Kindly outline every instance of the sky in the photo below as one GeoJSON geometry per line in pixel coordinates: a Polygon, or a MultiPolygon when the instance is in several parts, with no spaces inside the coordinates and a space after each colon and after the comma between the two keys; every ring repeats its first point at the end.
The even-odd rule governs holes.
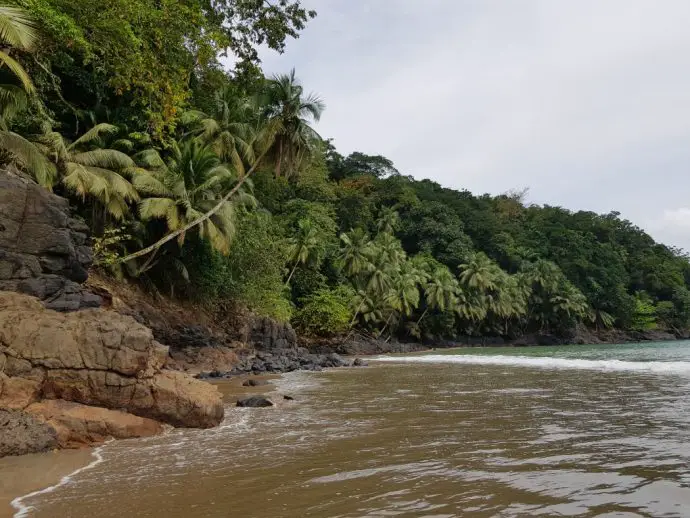
{"type": "Polygon", "coordinates": [[[389,157],[402,174],[431,179],[447,187],[494,194],[529,188],[527,202],[607,213],[614,209],[663,243],[690,249],[690,0],[303,0],[303,4],[319,12],[297,39],[288,42],[285,54],[262,52],[265,73],[287,73],[293,66],[306,90],[318,93],[328,106],[316,128],[323,137],[332,138],[341,155],[356,151],[389,157]]]}

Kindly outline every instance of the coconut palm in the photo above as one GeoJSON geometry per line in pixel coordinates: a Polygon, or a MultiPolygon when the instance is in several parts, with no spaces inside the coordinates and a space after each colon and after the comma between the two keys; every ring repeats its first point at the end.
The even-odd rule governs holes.
{"type": "Polygon", "coordinates": [[[439,267],[430,275],[424,287],[426,307],[416,324],[420,323],[430,309],[436,309],[440,311],[444,311],[454,308],[458,302],[457,294],[460,288],[457,280],[447,267],[439,267]]]}
{"type": "Polygon", "coordinates": [[[317,122],[325,108],[323,101],[314,94],[305,95],[303,88],[298,82],[294,69],[288,74],[275,76],[268,81],[261,102],[263,106],[262,114],[266,124],[257,139],[270,142],[269,156],[275,168],[276,178],[282,175],[289,177],[295,174],[301,164],[312,154],[314,141],[321,141],[320,137],[311,126],[311,122],[317,122]]]}
{"type": "Polygon", "coordinates": [[[32,51],[35,45],[38,37],[36,29],[36,20],[24,10],[18,7],[0,6],[0,44],[4,47],[0,52],[0,65],[7,67],[20,82],[26,93],[33,93],[35,89],[31,80],[24,68],[14,58],[10,56],[8,48],[16,48],[25,51],[32,51]]]}
{"type": "Polygon", "coordinates": [[[291,279],[297,268],[300,264],[317,264],[320,260],[322,255],[325,250],[322,238],[317,229],[309,219],[302,219],[298,221],[298,230],[295,236],[289,240],[289,256],[293,266],[286,281],[286,286],[289,285],[291,279]]]}
{"type": "Polygon", "coordinates": [[[496,288],[496,279],[498,270],[498,266],[482,252],[478,252],[471,255],[468,261],[458,266],[460,273],[460,280],[466,288],[478,290],[482,292],[496,288]]]}
{"type": "Polygon", "coordinates": [[[341,234],[340,238],[342,242],[341,252],[339,257],[346,275],[352,278],[371,268],[371,263],[369,258],[370,254],[371,243],[366,232],[359,228],[346,233],[341,234]]]}
{"type": "Polygon", "coordinates": [[[84,199],[91,197],[102,205],[106,213],[118,220],[122,220],[129,211],[129,204],[139,199],[138,192],[128,179],[131,170],[136,164],[128,155],[120,151],[103,147],[105,138],[118,133],[119,129],[115,126],[108,124],[97,124],[73,142],[66,140],[60,133],[53,131],[50,127],[46,127],[44,133],[36,137],[35,144],[55,167],[55,176],[37,180],[50,188],[59,182],[72,192],[84,199]]]}
{"type": "Polygon", "coordinates": [[[255,131],[252,123],[257,111],[255,105],[248,99],[239,95],[228,85],[224,85],[214,93],[213,110],[208,114],[198,111],[190,111],[185,114],[183,119],[194,127],[193,131],[200,139],[209,144],[222,161],[231,163],[237,172],[242,176],[245,171],[244,163],[252,164],[256,158],[252,144],[255,138],[255,131]]]}
{"type": "Polygon", "coordinates": [[[55,168],[43,155],[39,149],[27,139],[10,130],[10,124],[13,117],[28,106],[28,94],[33,94],[35,90],[32,82],[25,70],[9,53],[11,48],[32,52],[37,41],[36,22],[25,10],[16,7],[0,6],[0,44],[4,47],[0,52],[0,66],[6,66],[19,81],[21,86],[9,84],[0,85],[0,148],[3,160],[15,164],[31,173],[41,185],[52,186],[56,173],[55,168]]]}
{"type": "Polygon", "coordinates": [[[393,234],[397,228],[399,224],[400,220],[398,212],[390,208],[386,207],[381,210],[377,223],[377,228],[378,232],[383,233],[393,234]]]}
{"type": "MultiPolygon", "coordinates": [[[[239,176],[226,164],[222,163],[211,147],[192,138],[173,145],[171,158],[165,164],[153,150],[140,153],[137,157],[140,164],[147,168],[136,168],[133,178],[133,183],[140,192],[149,196],[139,203],[139,215],[144,220],[160,219],[165,221],[171,232],[182,228],[216,205],[236,182],[239,176]]],[[[256,205],[256,200],[248,190],[240,189],[232,198],[224,202],[219,210],[198,226],[200,237],[209,241],[214,248],[222,253],[227,253],[236,228],[236,206],[250,207],[256,205]]],[[[181,240],[186,238],[183,232],[181,240]]]]}

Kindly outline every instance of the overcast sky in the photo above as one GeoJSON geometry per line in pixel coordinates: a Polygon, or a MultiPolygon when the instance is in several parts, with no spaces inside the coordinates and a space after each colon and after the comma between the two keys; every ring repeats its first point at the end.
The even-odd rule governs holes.
{"type": "Polygon", "coordinates": [[[320,94],[328,106],[317,129],[322,136],[332,138],[342,155],[356,150],[389,157],[403,174],[432,179],[445,186],[492,194],[529,187],[528,201],[603,212],[616,210],[661,241],[690,250],[690,0],[306,0],[302,3],[319,11],[297,41],[290,41],[284,55],[264,54],[264,69],[268,74],[286,72],[294,66],[306,89],[320,94]]]}

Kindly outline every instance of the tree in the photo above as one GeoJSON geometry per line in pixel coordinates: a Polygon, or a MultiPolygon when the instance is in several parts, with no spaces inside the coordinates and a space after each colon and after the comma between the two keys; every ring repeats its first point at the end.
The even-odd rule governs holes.
{"type": "MultiPolygon", "coordinates": [[[[139,215],[145,221],[156,219],[164,220],[169,231],[177,231],[184,228],[220,203],[220,209],[199,225],[199,235],[210,242],[213,247],[222,253],[227,253],[236,229],[235,222],[237,206],[252,207],[257,203],[249,191],[240,188],[229,200],[223,200],[223,195],[237,183],[238,176],[228,165],[223,164],[211,148],[194,139],[188,139],[173,146],[172,155],[166,164],[156,154],[146,153],[142,158],[151,171],[138,169],[133,181],[137,189],[148,196],[139,203],[139,215]]],[[[184,240],[186,234],[182,233],[180,241],[184,240]]]]}
{"type": "Polygon", "coordinates": [[[253,164],[255,157],[253,145],[255,137],[255,128],[253,123],[256,116],[257,109],[248,98],[239,95],[235,89],[226,84],[214,92],[213,101],[213,111],[208,115],[199,111],[191,111],[187,113],[185,118],[195,127],[195,133],[205,142],[210,145],[221,161],[230,163],[241,176],[245,173],[244,163],[253,164]]]}
{"type": "Polygon", "coordinates": [[[57,114],[61,122],[73,125],[76,110],[100,104],[125,105],[128,120],[138,124],[138,129],[152,131],[157,138],[166,140],[174,129],[178,118],[190,95],[191,87],[221,68],[220,58],[231,55],[235,64],[234,77],[250,87],[260,78],[258,46],[282,52],[288,39],[295,38],[316,13],[301,6],[299,0],[282,0],[278,2],[262,2],[254,0],[191,0],[183,2],[172,0],[112,0],[98,3],[79,0],[17,0],[41,23],[45,39],[37,64],[41,71],[42,92],[50,110],[57,114]]]}
{"type": "Polygon", "coordinates": [[[324,251],[323,242],[317,230],[309,219],[303,219],[298,222],[298,230],[296,235],[288,240],[289,246],[289,257],[293,266],[284,285],[288,286],[297,267],[301,264],[307,264],[318,265],[322,257],[324,251]]]}
{"type": "Polygon", "coordinates": [[[456,278],[455,278],[447,267],[441,266],[435,269],[428,279],[424,287],[426,306],[425,310],[417,321],[417,325],[419,325],[430,308],[443,312],[449,309],[454,309],[458,302],[457,294],[460,288],[456,278]]]}
{"type": "Polygon", "coordinates": [[[71,143],[59,133],[49,128],[36,138],[36,145],[56,167],[54,177],[37,180],[51,187],[59,182],[84,200],[88,197],[93,198],[104,209],[105,213],[120,221],[129,213],[129,204],[139,199],[139,194],[128,178],[136,164],[126,153],[104,147],[104,139],[117,133],[119,129],[115,126],[108,124],[98,124],[71,143]]]}
{"type": "Polygon", "coordinates": [[[296,78],[294,68],[289,74],[273,76],[267,83],[262,96],[263,116],[266,122],[265,131],[269,136],[262,136],[268,141],[272,141],[269,152],[270,161],[274,164],[275,176],[280,177],[282,173],[287,177],[292,176],[298,172],[300,165],[313,153],[313,141],[320,140],[319,136],[310,125],[312,121],[318,122],[325,107],[323,101],[314,94],[304,95],[303,88],[296,78]]]}
{"type": "MultiPolygon", "coordinates": [[[[20,8],[7,6],[0,6],[0,42],[4,48],[0,53],[0,66],[5,66],[20,82],[24,90],[28,93],[34,93],[35,89],[30,77],[20,63],[11,56],[7,47],[18,49],[24,51],[33,51],[38,38],[36,28],[37,24],[34,18],[25,10],[20,8]]],[[[0,89],[3,104],[14,97],[16,103],[16,94],[9,85],[2,85],[0,89]]]]}
{"type": "Polygon", "coordinates": [[[340,235],[342,245],[339,258],[343,266],[344,271],[347,276],[352,278],[370,269],[371,263],[369,258],[371,254],[371,243],[368,235],[362,229],[358,228],[350,231],[349,233],[344,233],[340,235]]]}
{"type": "Polygon", "coordinates": [[[386,207],[380,211],[379,217],[377,221],[377,228],[378,232],[383,233],[393,234],[399,225],[400,219],[398,212],[390,208],[386,207]]]}

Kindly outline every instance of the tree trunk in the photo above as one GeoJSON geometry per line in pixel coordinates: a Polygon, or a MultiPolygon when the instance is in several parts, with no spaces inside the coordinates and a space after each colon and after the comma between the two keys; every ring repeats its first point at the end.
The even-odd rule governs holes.
{"type": "Polygon", "coordinates": [[[349,328],[351,329],[354,325],[356,321],[357,316],[358,316],[364,302],[362,301],[359,305],[350,323],[349,328]]]}
{"type": "Polygon", "coordinates": [[[278,152],[278,156],[276,164],[275,173],[276,178],[280,177],[281,171],[281,163],[283,156],[283,143],[282,138],[279,138],[278,145],[279,147],[278,152]]]}
{"type": "Polygon", "coordinates": [[[295,272],[298,265],[299,265],[299,261],[296,261],[286,281],[285,286],[287,287],[289,284],[292,277],[295,272]]]}
{"type": "Polygon", "coordinates": [[[422,320],[427,313],[429,308],[428,306],[427,306],[424,311],[420,318],[418,319],[417,324],[418,326],[422,320]]]}
{"type": "Polygon", "coordinates": [[[247,174],[240,179],[235,187],[228,192],[214,207],[204,214],[181,229],[170,233],[151,245],[145,248],[127,256],[119,260],[120,264],[137,258],[141,257],[159,248],[166,243],[185,233],[189,230],[204,222],[220,210],[223,205],[238,191],[243,184],[256,169],[266,152],[266,150],[259,155],[254,164],[247,173],[247,174]]]}

